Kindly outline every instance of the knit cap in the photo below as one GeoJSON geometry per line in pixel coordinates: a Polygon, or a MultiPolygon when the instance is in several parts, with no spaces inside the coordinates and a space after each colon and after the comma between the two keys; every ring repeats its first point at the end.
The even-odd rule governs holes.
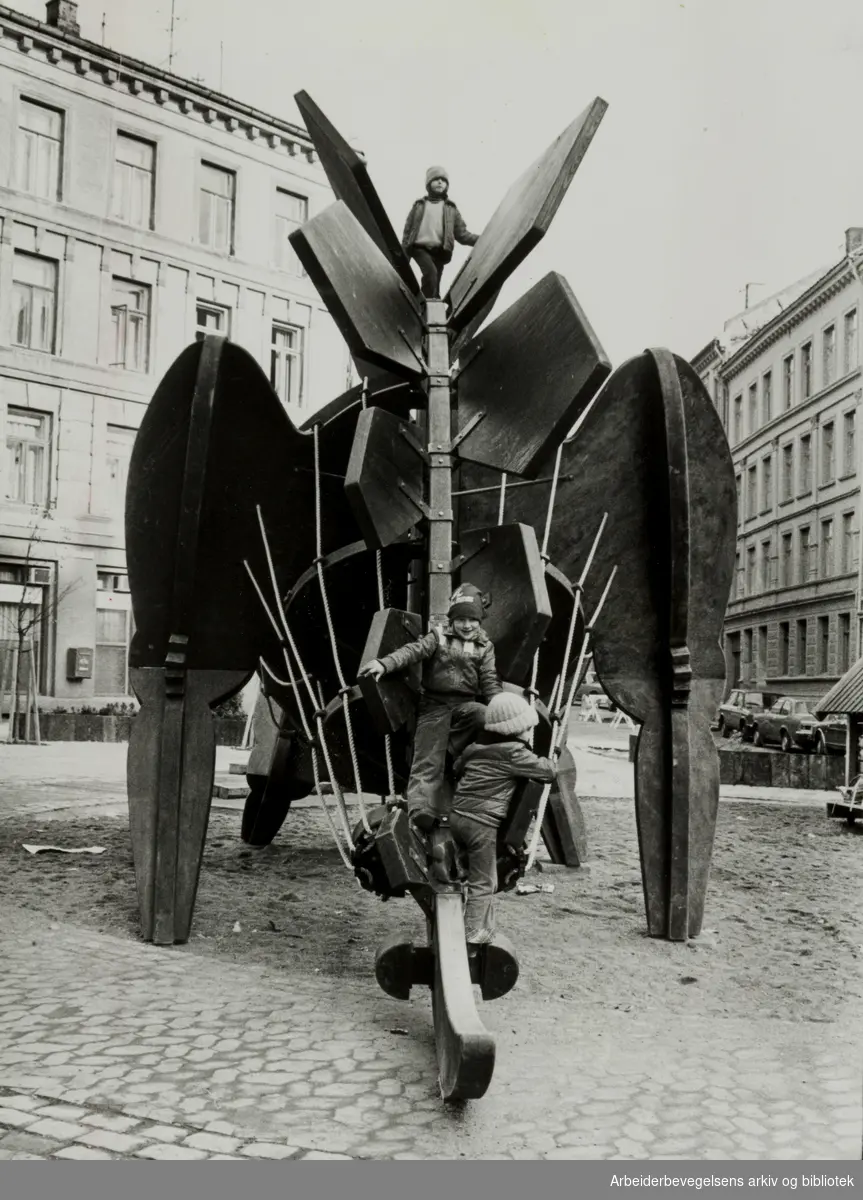
{"type": "Polygon", "coordinates": [[[479,588],[470,584],[461,584],[453,594],[449,604],[448,615],[451,619],[466,618],[482,621],[484,617],[483,597],[479,588]]]}
{"type": "Polygon", "coordinates": [[[505,691],[493,696],[487,707],[485,715],[485,728],[489,733],[518,735],[538,725],[538,716],[535,709],[520,695],[505,691]]]}
{"type": "Polygon", "coordinates": [[[426,187],[435,179],[440,178],[444,180],[449,184],[449,178],[448,173],[444,167],[437,165],[427,168],[425,179],[426,187]]]}

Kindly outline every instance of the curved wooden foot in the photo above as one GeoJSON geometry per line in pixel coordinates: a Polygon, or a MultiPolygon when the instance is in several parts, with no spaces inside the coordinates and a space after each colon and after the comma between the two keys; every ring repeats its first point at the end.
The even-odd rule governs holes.
{"type": "Polygon", "coordinates": [[[459,892],[437,893],[435,900],[435,972],[433,994],[433,1010],[440,1088],[443,1099],[449,1101],[479,1098],[484,1095],[491,1081],[495,1059],[494,1037],[485,1029],[476,1011],[466,948],[461,896],[459,892]]]}

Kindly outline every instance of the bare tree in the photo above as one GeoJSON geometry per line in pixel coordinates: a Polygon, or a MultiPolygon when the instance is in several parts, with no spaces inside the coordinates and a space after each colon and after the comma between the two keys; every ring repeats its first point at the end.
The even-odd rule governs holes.
{"type": "MultiPolygon", "coordinates": [[[[25,735],[23,739],[17,739],[15,728],[20,707],[21,679],[21,665],[25,654],[29,654],[28,669],[28,681],[25,687],[25,696],[32,686],[35,709],[35,742],[41,741],[36,696],[38,689],[38,675],[35,659],[35,632],[45,620],[54,618],[65,600],[78,585],[76,581],[61,588],[55,588],[50,596],[43,589],[41,601],[37,604],[30,603],[28,593],[31,586],[31,570],[35,559],[39,559],[39,548],[43,541],[44,513],[32,524],[22,565],[21,598],[15,609],[13,621],[13,643],[10,685],[10,708],[7,741],[29,740],[29,720],[25,720],[25,735]]],[[[25,702],[25,716],[30,711],[25,702]]]]}

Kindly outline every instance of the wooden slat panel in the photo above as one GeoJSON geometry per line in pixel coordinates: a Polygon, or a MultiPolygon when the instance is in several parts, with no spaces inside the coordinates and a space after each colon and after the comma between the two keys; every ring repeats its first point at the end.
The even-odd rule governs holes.
{"type": "Polygon", "coordinates": [[[359,412],[354,441],[345,479],[345,493],[369,548],[384,548],[418,524],[423,515],[410,496],[423,500],[425,468],[423,459],[405,435],[411,435],[413,442],[422,442],[419,427],[375,406],[359,412]]]}

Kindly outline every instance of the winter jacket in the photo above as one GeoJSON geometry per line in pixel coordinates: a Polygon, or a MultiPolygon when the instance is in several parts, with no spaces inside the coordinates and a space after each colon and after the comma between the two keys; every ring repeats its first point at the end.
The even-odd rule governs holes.
{"type": "Polygon", "coordinates": [[[548,783],[556,778],[556,766],[547,758],[538,756],[520,739],[511,735],[490,734],[486,732],[466,748],[455,764],[455,773],[458,779],[453,805],[453,810],[488,825],[499,826],[506,816],[510,802],[520,779],[528,779],[548,783]]]}
{"type": "Polygon", "coordinates": [[[502,690],[495,662],[494,645],[481,628],[473,640],[464,641],[456,635],[449,624],[434,629],[423,637],[396,650],[380,660],[387,674],[401,670],[417,662],[423,662],[423,687],[426,694],[434,696],[474,699],[479,696],[487,701],[502,690]]]}
{"type": "MultiPolygon", "coordinates": [[[[444,238],[441,250],[444,263],[452,259],[455,242],[472,246],[478,241],[478,235],[469,232],[455,202],[444,198],[444,238]]],[[[415,201],[409,213],[405,226],[402,242],[405,253],[409,255],[415,243],[420,227],[424,205],[428,196],[415,201]]]]}

